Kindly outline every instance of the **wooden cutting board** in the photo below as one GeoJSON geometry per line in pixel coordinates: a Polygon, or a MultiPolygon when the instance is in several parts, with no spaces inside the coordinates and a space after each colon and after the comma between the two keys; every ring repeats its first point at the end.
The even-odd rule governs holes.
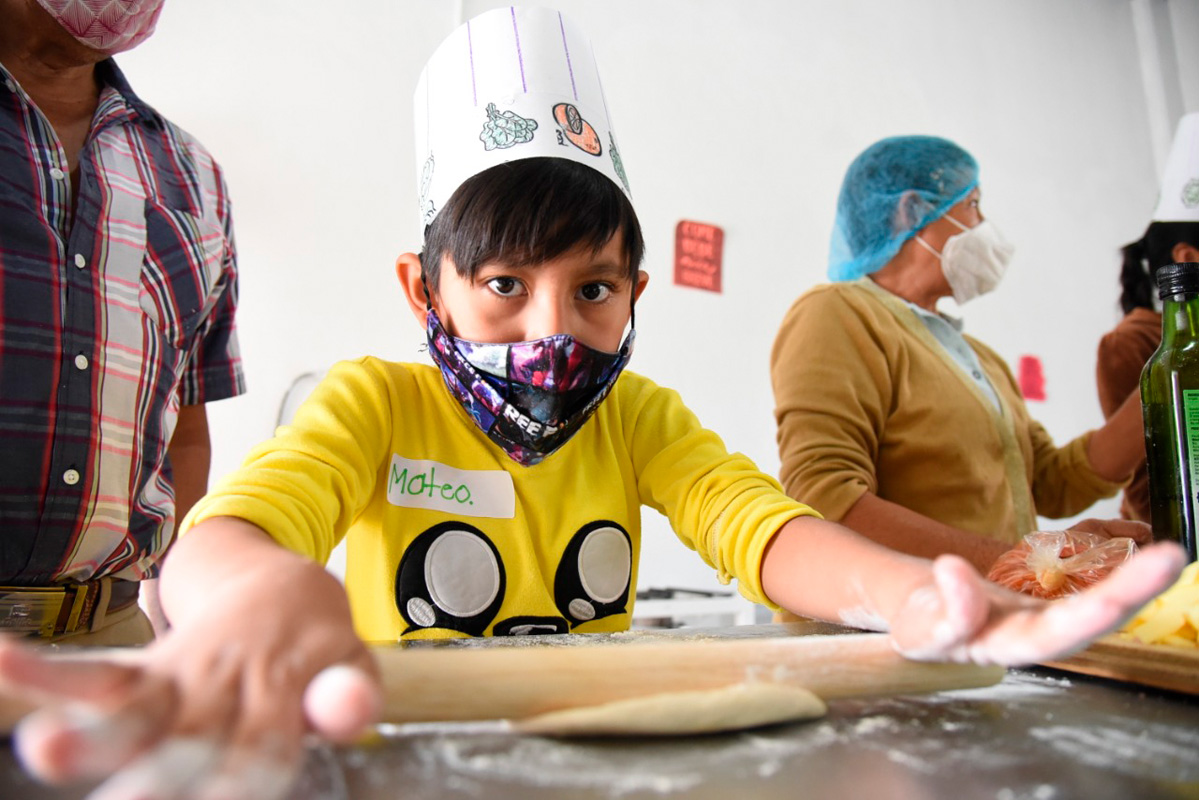
{"type": "Polygon", "coordinates": [[[1067,659],[1047,662],[1043,665],[1058,669],[1130,682],[1147,686],[1199,695],[1199,650],[1171,646],[1141,644],[1116,635],[1109,635],[1098,640],[1085,650],[1067,659]]]}

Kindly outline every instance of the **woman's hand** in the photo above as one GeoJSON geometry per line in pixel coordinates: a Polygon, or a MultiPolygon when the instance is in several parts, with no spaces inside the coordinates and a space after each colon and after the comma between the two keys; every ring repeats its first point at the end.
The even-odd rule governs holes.
{"type": "Polygon", "coordinates": [[[1176,579],[1186,562],[1184,551],[1172,542],[1149,546],[1092,588],[1060,600],[1046,601],[1011,592],[983,579],[967,562],[955,556],[941,556],[932,563],[932,579],[915,588],[891,620],[891,635],[898,652],[915,660],[968,662],[1012,666],[1037,663],[1064,657],[1086,646],[1091,640],[1115,629],[1176,579]]]}
{"type": "Polygon", "coordinates": [[[1150,544],[1153,540],[1153,532],[1151,526],[1143,522],[1131,520],[1115,519],[1105,520],[1088,518],[1074,524],[1068,529],[1104,536],[1110,538],[1128,537],[1134,540],[1138,546],[1144,546],[1150,544]]]}

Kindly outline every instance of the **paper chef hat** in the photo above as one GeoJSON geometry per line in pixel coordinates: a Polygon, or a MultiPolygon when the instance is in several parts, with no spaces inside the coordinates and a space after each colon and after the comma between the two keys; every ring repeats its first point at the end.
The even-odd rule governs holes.
{"type": "Polygon", "coordinates": [[[611,179],[628,195],[629,189],[588,37],[557,11],[543,8],[506,7],[478,15],[450,34],[425,64],[414,95],[415,133],[421,231],[431,222],[457,188],[468,178],[500,163],[533,157],[561,157],[590,166],[611,179]]]}
{"type": "Polygon", "coordinates": [[[1199,111],[1184,116],[1180,119],[1163,176],[1159,201],[1151,220],[1159,222],[1199,222],[1199,111]]]}

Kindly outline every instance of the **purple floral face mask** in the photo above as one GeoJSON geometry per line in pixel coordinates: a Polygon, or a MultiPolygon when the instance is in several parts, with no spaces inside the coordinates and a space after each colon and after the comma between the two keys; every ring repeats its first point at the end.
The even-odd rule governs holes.
{"type": "Polygon", "coordinates": [[[511,344],[476,343],[454,337],[445,330],[435,311],[428,309],[427,321],[429,352],[450,391],[482,431],[512,459],[525,466],[535,465],[564,445],[590,417],[609,392],[631,357],[636,331],[630,330],[618,353],[609,353],[592,348],[565,334],[511,344]]]}

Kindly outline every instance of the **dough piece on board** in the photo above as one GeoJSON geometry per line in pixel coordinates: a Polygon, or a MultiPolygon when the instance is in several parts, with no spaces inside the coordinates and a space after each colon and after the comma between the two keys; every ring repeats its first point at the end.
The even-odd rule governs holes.
{"type": "Polygon", "coordinates": [[[818,696],[803,688],[784,684],[755,682],[737,684],[716,689],[665,693],[549,712],[513,722],[513,729],[522,733],[558,736],[639,736],[696,734],[745,729],[793,720],[817,718],[827,713],[827,706],[818,696]]]}

